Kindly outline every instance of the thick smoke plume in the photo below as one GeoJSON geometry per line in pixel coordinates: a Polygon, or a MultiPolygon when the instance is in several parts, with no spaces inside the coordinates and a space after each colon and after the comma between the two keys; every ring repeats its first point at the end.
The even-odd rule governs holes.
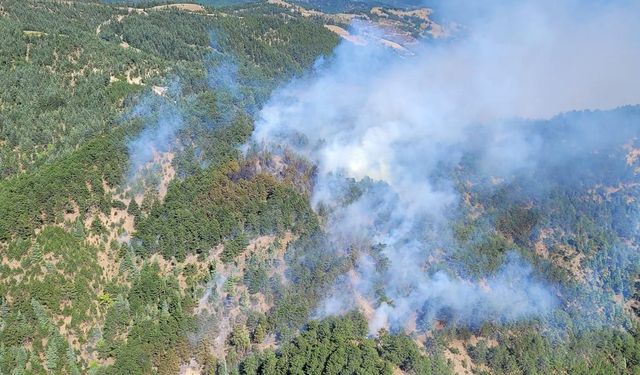
{"type": "MultiPolygon", "coordinates": [[[[254,136],[255,142],[287,147],[303,154],[319,166],[312,203],[330,212],[326,228],[331,239],[345,249],[359,252],[357,266],[320,308],[319,315],[336,313],[358,306],[369,312],[372,333],[384,326],[396,328],[443,319],[475,324],[488,320],[511,322],[545,315],[559,302],[549,286],[519,258],[511,255],[497,273],[481,279],[470,278],[447,264],[448,256],[455,246],[449,231],[460,200],[451,175],[466,153],[472,151],[483,174],[504,179],[533,170],[539,162],[567,157],[563,152],[541,155],[546,140],[520,128],[514,119],[544,119],[566,111],[586,109],[607,109],[640,102],[640,25],[635,18],[640,10],[638,3],[615,2],[611,4],[543,1],[513,4],[509,2],[485,3],[474,20],[460,13],[464,26],[460,34],[444,42],[429,41],[413,46],[413,57],[402,56],[375,43],[375,31],[354,23],[352,31],[369,40],[365,46],[343,42],[332,57],[319,66],[313,77],[294,81],[276,93],[262,111],[254,136]]],[[[596,135],[577,133],[575,144],[585,141],[584,149],[608,136],[605,130],[596,135]]],[[[457,14],[446,14],[446,18],[455,19],[457,14]]]]}

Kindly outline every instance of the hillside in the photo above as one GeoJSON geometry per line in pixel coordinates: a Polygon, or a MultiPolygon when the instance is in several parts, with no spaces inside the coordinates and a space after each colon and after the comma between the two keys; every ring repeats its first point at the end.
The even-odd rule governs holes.
{"type": "MultiPolygon", "coordinates": [[[[575,106],[548,116],[521,115],[518,100],[507,102],[514,111],[491,111],[503,94],[454,86],[460,82],[477,82],[464,71],[464,53],[454,50],[455,64],[428,60],[443,57],[460,36],[457,27],[435,23],[433,10],[401,2],[231,1],[219,2],[3,0],[0,4],[0,235],[0,374],[514,374],[518,373],[633,374],[640,372],[640,264],[639,253],[640,102],[597,108],[575,106]],[[468,95],[483,98],[479,104],[459,105],[468,95]]],[[[493,64],[475,64],[473,73],[494,74],[493,64]]],[[[490,82],[511,94],[511,79],[490,82]]]]}

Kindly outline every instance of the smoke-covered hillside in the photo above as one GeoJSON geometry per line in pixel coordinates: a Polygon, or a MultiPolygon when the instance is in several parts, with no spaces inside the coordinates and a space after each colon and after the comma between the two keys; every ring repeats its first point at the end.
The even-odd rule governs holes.
{"type": "MultiPolygon", "coordinates": [[[[396,8],[415,8],[429,5],[426,1],[406,0],[294,0],[293,3],[309,8],[331,13],[342,12],[359,11],[366,10],[372,7],[378,6],[396,8]]],[[[262,2],[259,0],[196,0],[188,2],[215,7],[230,6],[262,2]]],[[[173,2],[166,0],[98,0],[104,3],[111,4],[126,4],[138,6],[143,6],[165,4],[169,4],[173,2]]]]}
{"type": "Polygon", "coordinates": [[[327,12],[341,12],[358,11],[369,9],[372,7],[407,8],[409,9],[427,6],[426,1],[406,0],[349,0],[345,1],[335,0],[297,0],[293,3],[327,12]]]}
{"type": "Polygon", "coordinates": [[[640,372],[640,209],[640,74],[640,29],[634,17],[640,9],[630,2],[446,2],[423,8],[415,2],[341,2],[291,1],[200,3],[10,0],[0,2],[0,221],[0,374],[634,374],[640,372]]]}

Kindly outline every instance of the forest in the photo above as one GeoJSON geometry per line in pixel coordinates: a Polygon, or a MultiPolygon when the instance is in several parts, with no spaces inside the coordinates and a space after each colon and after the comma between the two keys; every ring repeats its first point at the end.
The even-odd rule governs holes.
{"type": "MultiPolygon", "coordinates": [[[[0,193],[0,374],[456,374],[640,374],[640,261],[637,254],[637,160],[628,160],[640,129],[640,108],[632,106],[601,112],[577,112],[523,124],[531,135],[558,140],[544,144],[551,150],[561,145],[569,150],[562,166],[544,159],[533,176],[521,175],[499,188],[482,174],[472,149],[451,177],[461,198],[452,229],[456,247],[447,260],[472,281],[494,275],[511,252],[527,260],[539,277],[553,281],[565,304],[543,318],[517,322],[490,322],[469,326],[449,317],[449,311],[436,311],[436,322],[417,319],[414,329],[389,327],[370,333],[366,310],[321,317],[318,311],[333,289],[351,275],[361,254],[372,255],[381,269],[387,263],[379,248],[342,249],[329,238],[326,229],[333,208],[313,206],[311,193],[319,171],[313,163],[289,150],[270,150],[250,142],[260,110],[282,84],[312,74],[318,61],[331,58],[341,39],[316,17],[304,17],[265,2],[201,2],[204,12],[151,7],[165,2],[6,0],[0,2],[0,193]],[[594,127],[612,124],[623,114],[627,121],[610,144],[585,155],[570,141],[575,124],[587,118],[594,127]],[[538,196],[528,187],[548,181],[560,181],[538,196]],[[583,305],[599,307],[587,317],[583,305]]],[[[347,206],[371,188],[371,181],[350,181],[342,205],[347,206]]],[[[336,2],[297,1],[324,11],[349,11],[336,2]]],[[[378,302],[394,303],[382,290],[376,290],[378,302]]],[[[396,7],[404,5],[390,0],[376,5],[396,7]]]]}

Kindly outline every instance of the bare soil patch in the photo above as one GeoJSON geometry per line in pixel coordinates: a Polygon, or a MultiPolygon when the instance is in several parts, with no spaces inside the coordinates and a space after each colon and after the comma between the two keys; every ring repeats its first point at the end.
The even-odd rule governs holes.
{"type": "Polygon", "coordinates": [[[331,25],[326,24],[324,27],[338,35],[342,38],[346,40],[355,44],[362,45],[366,45],[365,41],[361,38],[357,36],[355,36],[351,34],[345,29],[341,27],[335,25],[331,25]]]}
{"type": "Polygon", "coordinates": [[[201,5],[197,4],[185,3],[179,3],[175,4],[171,4],[155,6],[149,9],[152,10],[158,10],[175,9],[192,12],[205,12],[205,8],[201,5]]]}

